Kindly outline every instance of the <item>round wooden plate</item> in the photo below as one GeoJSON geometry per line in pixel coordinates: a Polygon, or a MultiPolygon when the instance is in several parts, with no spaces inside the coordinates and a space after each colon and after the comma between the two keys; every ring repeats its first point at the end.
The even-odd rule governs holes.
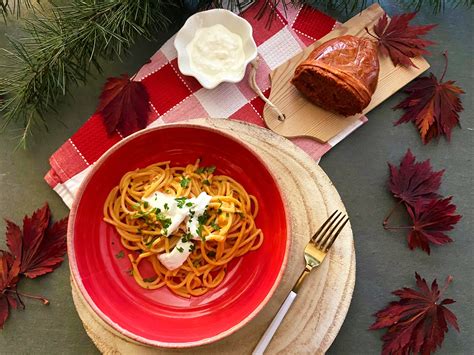
{"type": "MultiPolygon", "coordinates": [[[[238,137],[251,146],[260,155],[270,168],[280,184],[290,215],[292,235],[292,240],[287,269],[279,286],[273,297],[261,312],[246,326],[223,340],[205,346],[184,350],[150,348],[135,342],[118,333],[101,320],[89,307],[72,280],[72,292],[75,305],[86,331],[100,351],[106,354],[128,353],[139,354],[169,354],[178,352],[182,354],[250,354],[267,327],[304,267],[303,250],[310,237],[331,213],[334,209],[346,210],[335,188],[323,170],[304,152],[286,139],[275,134],[268,130],[242,122],[220,119],[196,119],[189,122],[219,129],[238,137]]],[[[267,354],[278,354],[324,353],[332,343],[341,327],[349,307],[355,283],[355,254],[351,227],[349,223],[338,238],[324,263],[309,275],[292,307],[274,337],[267,350],[267,354]]]]}

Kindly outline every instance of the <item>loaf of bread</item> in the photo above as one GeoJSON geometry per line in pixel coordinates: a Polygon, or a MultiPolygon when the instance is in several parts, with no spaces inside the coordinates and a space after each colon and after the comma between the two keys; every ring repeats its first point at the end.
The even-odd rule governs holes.
{"type": "Polygon", "coordinates": [[[367,107],[376,88],[379,74],[379,64],[377,52],[377,45],[369,39],[361,38],[349,35],[345,35],[328,41],[313,50],[305,60],[297,66],[291,83],[312,102],[324,109],[348,116],[360,113],[367,107]]]}

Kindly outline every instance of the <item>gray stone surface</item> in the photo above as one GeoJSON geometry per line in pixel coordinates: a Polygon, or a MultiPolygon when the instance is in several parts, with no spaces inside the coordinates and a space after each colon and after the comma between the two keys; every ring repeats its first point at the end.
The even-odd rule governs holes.
{"type": "MultiPolygon", "coordinates": [[[[392,299],[389,292],[403,286],[414,286],[414,271],[430,280],[437,277],[441,283],[447,275],[454,275],[454,281],[446,295],[458,301],[451,308],[458,316],[461,333],[450,330],[439,354],[471,354],[474,347],[472,299],[473,290],[472,241],[473,221],[473,136],[474,132],[472,91],[473,87],[473,12],[465,9],[448,10],[443,16],[433,15],[425,10],[417,18],[418,23],[440,23],[431,36],[439,44],[432,48],[433,55],[428,59],[436,76],[442,72],[443,60],[439,53],[447,48],[449,52],[450,65],[447,77],[457,81],[467,92],[463,99],[465,110],[461,116],[463,129],[454,128],[451,144],[443,140],[423,146],[415,127],[411,124],[394,127],[393,123],[401,114],[390,109],[404,96],[399,92],[369,114],[369,122],[338,145],[323,158],[321,165],[335,184],[350,214],[354,234],[357,257],[357,280],[353,300],[346,320],[329,354],[375,354],[381,352],[380,332],[371,332],[366,330],[374,319],[371,315],[392,299]],[[450,234],[456,243],[432,249],[431,257],[420,251],[409,251],[404,234],[384,231],[380,223],[395,202],[386,188],[388,173],[386,161],[398,162],[409,147],[419,159],[430,158],[435,169],[446,169],[441,190],[442,194],[453,196],[463,219],[450,234]]],[[[87,85],[73,90],[73,96],[58,107],[58,111],[66,126],[52,121],[49,134],[40,135],[27,151],[14,151],[16,141],[9,134],[0,138],[0,216],[20,222],[23,215],[32,211],[48,201],[56,218],[64,217],[68,211],[60,199],[44,182],[43,177],[48,169],[48,157],[72,134],[79,128],[94,110],[104,78],[125,72],[134,73],[170,34],[163,34],[154,42],[139,42],[132,50],[133,54],[122,61],[106,64],[104,73],[89,81],[87,85]]],[[[13,311],[0,335],[0,354],[84,354],[98,352],[84,331],[72,303],[69,282],[69,270],[65,264],[54,273],[36,280],[21,281],[20,291],[42,295],[52,300],[49,307],[26,299],[26,311],[13,311]]],[[[5,27],[0,21],[0,47],[6,44],[5,32],[20,35],[15,26],[5,27]]],[[[401,212],[393,222],[407,223],[406,217],[401,212]]],[[[397,12],[394,6],[387,6],[391,13],[397,12]]],[[[2,233],[5,225],[2,219],[0,226],[2,233]]],[[[5,246],[1,236],[0,247],[5,246]]]]}

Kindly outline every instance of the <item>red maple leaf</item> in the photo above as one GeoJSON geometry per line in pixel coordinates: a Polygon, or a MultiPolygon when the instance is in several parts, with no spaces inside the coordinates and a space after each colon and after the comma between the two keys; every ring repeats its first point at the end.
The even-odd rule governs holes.
{"type": "Polygon", "coordinates": [[[456,206],[451,203],[451,197],[443,199],[437,192],[440,186],[442,177],[444,170],[436,172],[433,171],[429,160],[418,163],[409,148],[399,167],[394,166],[389,163],[390,173],[389,187],[394,196],[403,202],[412,221],[412,225],[400,227],[389,226],[388,222],[392,214],[400,204],[395,205],[385,219],[383,225],[386,230],[405,230],[409,229],[408,242],[410,249],[420,248],[424,251],[430,254],[430,244],[440,245],[448,243],[453,241],[444,232],[452,230],[454,225],[461,219],[460,215],[455,214],[456,210],[456,206]]]}
{"type": "Polygon", "coordinates": [[[127,74],[123,74],[119,77],[108,78],[106,83],[100,96],[100,101],[96,112],[101,114],[108,134],[112,134],[115,130],[119,130],[123,135],[128,135],[138,130],[146,127],[147,123],[149,108],[149,95],[144,85],[140,82],[131,80],[127,74]]]}
{"type": "Polygon", "coordinates": [[[428,202],[424,201],[417,201],[412,208],[407,209],[413,221],[413,225],[408,237],[408,244],[410,249],[419,248],[430,254],[430,244],[440,245],[448,243],[453,241],[444,232],[452,230],[454,225],[459,222],[462,216],[455,214],[456,206],[451,203],[451,197],[443,199],[435,199],[428,202]]]}
{"type": "Polygon", "coordinates": [[[401,300],[392,302],[385,308],[375,314],[377,320],[371,325],[370,330],[388,328],[382,338],[384,342],[382,354],[408,354],[413,353],[430,354],[442,345],[449,324],[459,331],[456,317],[445,305],[455,303],[453,299],[443,299],[440,303],[440,298],[452,280],[451,275],[447,279],[443,289],[439,289],[436,279],[431,283],[431,289],[425,280],[415,273],[417,289],[403,288],[392,292],[401,300]]]}
{"type": "Polygon", "coordinates": [[[455,84],[455,81],[443,81],[447,68],[447,54],[443,53],[446,59],[444,71],[439,82],[431,72],[430,75],[418,78],[404,90],[410,95],[393,108],[395,109],[404,109],[406,113],[394,124],[396,125],[412,121],[416,125],[420,132],[421,137],[424,144],[428,143],[432,138],[444,135],[449,142],[452,128],[459,124],[459,113],[464,110],[459,96],[465,92],[455,84]]]}
{"type": "Polygon", "coordinates": [[[25,216],[23,223],[23,231],[14,223],[7,220],[7,244],[13,256],[20,261],[20,273],[27,277],[32,278],[51,272],[60,265],[63,260],[66,249],[67,218],[59,221],[49,226],[50,222],[50,212],[49,207],[46,203],[43,207],[34,212],[31,217],[25,216]]]}
{"type": "Polygon", "coordinates": [[[399,167],[394,166],[389,163],[390,175],[389,187],[394,196],[412,207],[416,202],[439,197],[437,193],[441,183],[441,180],[444,170],[433,172],[429,159],[422,162],[415,162],[415,157],[411,152],[409,148],[399,167]]]}
{"type": "Polygon", "coordinates": [[[426,47],[435,43],[418,37],[424,35],[438,25],[433,24],[422,26],[410,26],[409,22],[416,16],[416,12],[393,16],[390,21],[386,13],[381,17],[374,27],[374,32],[378,41],[379,48],[382,54],[390,57],[394,65],[400,64],[406,67],[412,66],[416,67],[410,59],[425,54],[429,54],[426,47]]]}
{"type": "Polygon", "coordinates": [[[20,269],[20,263],[11,254],[6,251],[0,250],[0,329],[3,329],[3,326],[9,315],[9,307],[17,308],[18,304],[16,298],[14,297],[16,290],[16,285],[18,281],[18,276],[20,269]]]}
{"type": "Polygon", "coordinates": [[[33,213],[31,217],[25,216],[23,222],[23,230],[11,221],[7,220],[6,244],[11,252],[0,250],[0,328],[1,330],[9,314],[10,307],[17,308],[19,304],[25,308],[20,296],[38,300],[46,305],[50,302],[43,297],[17,292],[17,285],[20,275],[32,278],[51,272],[60,265],[64,258],[66,246],[67,218],[50,225],[50,212],[48,203],[33,213]]]}

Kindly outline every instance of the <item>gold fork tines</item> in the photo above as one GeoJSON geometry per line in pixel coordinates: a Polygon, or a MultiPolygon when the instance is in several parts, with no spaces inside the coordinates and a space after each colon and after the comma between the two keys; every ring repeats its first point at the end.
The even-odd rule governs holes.
{"type": "Polygon", "coordinates": [[[323,261],[331,247],[349,219],[346,215],[341,212],[336,210],[331,215],[323,224],[312,237],[306,246],[304,252],[304,256],[306,264],[305,268],[293,288],[293,292],[298,293],[299,290],[303,281],[312,269],[320,265],[323,261]]]}

